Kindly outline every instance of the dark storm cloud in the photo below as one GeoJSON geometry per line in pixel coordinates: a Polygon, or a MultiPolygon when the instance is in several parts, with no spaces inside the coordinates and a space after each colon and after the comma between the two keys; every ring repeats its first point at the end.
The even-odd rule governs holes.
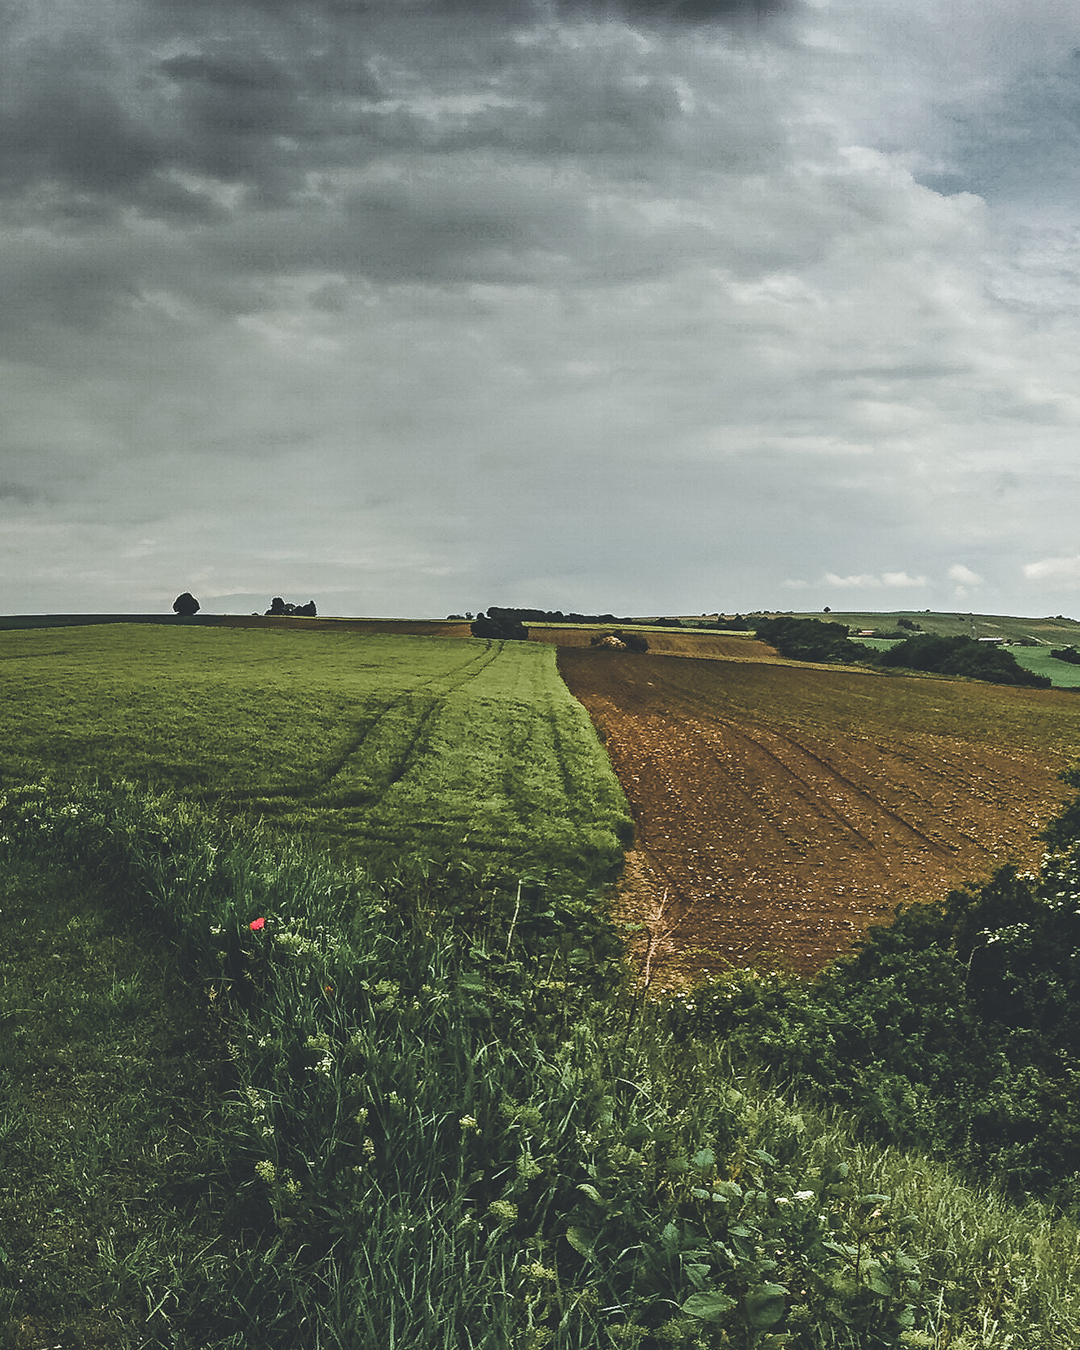
{"type": "Polygon", "coordinates": [[[4,91],[0,98],[0,181],[8,192],[43,179],[61,180],[79,191],[120,193],[146,177],[161,161],[163,150],[154,135],[123,106],[110,84],[110,63],[104,52],[93,42],[79,38],[35,43],[16,61],[10,59],[4,63],[4,91]]]}
{"type": "MultiPolygon", "coordinates": [[[[764,18],[794,7],[790,0],[559,0],[553,11],[564,20],[613,16],[623,16],[645,21],[688,22],[703,22],[751,17],[764,18]]],[[[546,17],[552,13],[552,7],[535,0],[418,0],[426,9],[453,14],[480,13],[493,19],[513,22],[546,17]]]]}
{"type": "Polygon", "coordinates": [[[32,505],[44,499],[44,495],[40,491],[21,482],[0,480],[0,503],[7,502],[22,506],[32,505]]]}
{"type": "Polygon", "coordinates": [[[318,10],[300,6],[274,23],[236,22],[242,11],[224,5],[206,16],[206,24],[185,23],[182,10],[171,22],[149,23],[143,9],[128,30],[89,14],[75,32],[19,31],[13,22],[0,56],[0,189],[6,194],[9,219],[17,216],[18,195],[48,184],[49,200],[33,199],[30,209],[61,221],[100,217],[119,206],[132,205],[146,214],[187,223],[215,217],[213,198],[180,180],[196,174],[247,188],[255,204],[278,205],[303,189],[305,173],[323,164],[364,159],[365,124],[378,122],[355,105],[378,96],[378,84],[352,31],[328,32],[318,10]],[[161,46],[184,48],[162,58],[161,46]]]}

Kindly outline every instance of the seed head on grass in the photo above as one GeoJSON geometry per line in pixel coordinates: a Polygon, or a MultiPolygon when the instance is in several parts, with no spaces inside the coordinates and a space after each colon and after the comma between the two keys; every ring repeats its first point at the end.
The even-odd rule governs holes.
{"type": "Polygon", "coordinates": [[[557,1272],[538,1261],[534,1261],[523,1267],[523,1274],[528,1278],[541,1283],[556,1283],[558,1279],[557,1272]]]}
{"type": "Polygon", "coordinates": [[[530,1154],[524,1153],[519,1156],[516,1166],[519,1176],[526,1181],[534,1179],[542,1174],[543,1169],[530,1154]]]}
{"type": "Polygon", "coordinates": [[[488,1213],[500,1223],[508,1225],[516,1222],[518,1215],[518,1207],[513,1203],[502,1199],[498,1199],[491,1202],[488,1208],[488,1213]]]}
{"type": "Polygon", "coordinates": [[[475,1117],[471,1115],[463,1115],[459,1120],[459,1125],[466,1134],[473,1133],[478,1135],[482,1133],[481,1129],[475,1117]]]}
{"type": "Polygon", "coordinates": [[[267,1184],[272,1184],[276,1178],[276,1169],[274,1163],[269,1160],[262,1160],[255,1164],[255,1171],[259,1178],[267,1184]]]}

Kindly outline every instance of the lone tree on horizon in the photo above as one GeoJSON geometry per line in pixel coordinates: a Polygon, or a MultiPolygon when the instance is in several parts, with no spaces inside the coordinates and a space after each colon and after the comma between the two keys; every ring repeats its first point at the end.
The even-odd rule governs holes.
{"type": "Polygon", "coordinates": [[[173,601],[173,610],[182,617],[189,617],[195,615],[201,607],[199,602],[190,592],[184,592],[173,601]]]}

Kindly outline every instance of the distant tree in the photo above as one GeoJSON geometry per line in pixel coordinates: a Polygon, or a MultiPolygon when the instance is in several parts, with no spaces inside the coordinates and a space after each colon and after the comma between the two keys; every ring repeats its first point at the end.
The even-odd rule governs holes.
{"type": "Polygon", "coordinates": [[[285,602],[282,597],[274,597],[271,602],[271,607],[264,613],[271,616],[295,616],[316,617],[316,607],[313,599],[304,605],[297,605],[291,602],[285,602]]]}
{"type": "Polygon", "coordinates": [[[470,625],[470,631],[474,637],[502,640],[528,640],[528,629],[516,618],[497,617],[480,611],[470,625]]]}
{"type": "Polygon", "coordinates": [[[194,616],[201,608],[199,601],[190,593],[186,592],[179,595],[173,602],[173,610],[182,617],[194,616]]]}

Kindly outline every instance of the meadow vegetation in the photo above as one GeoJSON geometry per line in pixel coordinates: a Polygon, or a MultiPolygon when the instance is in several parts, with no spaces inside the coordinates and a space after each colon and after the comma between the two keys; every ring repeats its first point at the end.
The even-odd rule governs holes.
{"type": "MultiPolygon", "coordinates": [[[[9,1346],[166,1347],[205,1350],[236,1346],[520,1350],[685,1346],[689,1350],[872,1350],[901,1347],[1032,1350],[1076,1344],[1080,1331],[1071,1282],[1079,1255],[1072,1090],[1077,1080],[1075,989],[1080,899],[1076,807],[1055,825],[1040,876],[1009,873],[874,933],[861,952],[813,985],[768,972],[736,973],[669,1001],[643,1001],[625,972],[620,940],[593,888],[597,865],[542,867],[550,795],[532,798],[538,850],[529,869],[515,853],[383,852],[373,831],[375,865],[331,847],[315,810],[300,829],[280,830],[274,811],[247,812],[239,764],[191,745],[192,777],[126,785],[109,768],[106,722],[87,783],[22,740],[23,783],[11,765],[0,809],[0,1091],[0,1335],[9,1346]],[[984,1064],[996,1068],[988,1097],[972,1096],[984,1064]],[[1006,1122],[996,1138],[979,1131],[999,1114],[1006,1122]],[[950,1062],[961,1087],[947,1094],[950,1062]]],[[[427,754],[452,754],[435,725],[459,714],[451,691],[423,724],[427,754]]],[[[461,681],[481,643],[448,643],[460,662],[427,679],[461,681]]],[[[517,686],[485,709],[520,730],[517,686]]],[[[591,807],[598,828],[613,828],[600,793],[591,807]]],[[[146,767],[136,732],[121,753],[146,767]]],[[[568,799],[577,780],[552,767],[568,799]]],[[[270,774],[270,760],[251,755],[253,773],[270,774]]]]}

